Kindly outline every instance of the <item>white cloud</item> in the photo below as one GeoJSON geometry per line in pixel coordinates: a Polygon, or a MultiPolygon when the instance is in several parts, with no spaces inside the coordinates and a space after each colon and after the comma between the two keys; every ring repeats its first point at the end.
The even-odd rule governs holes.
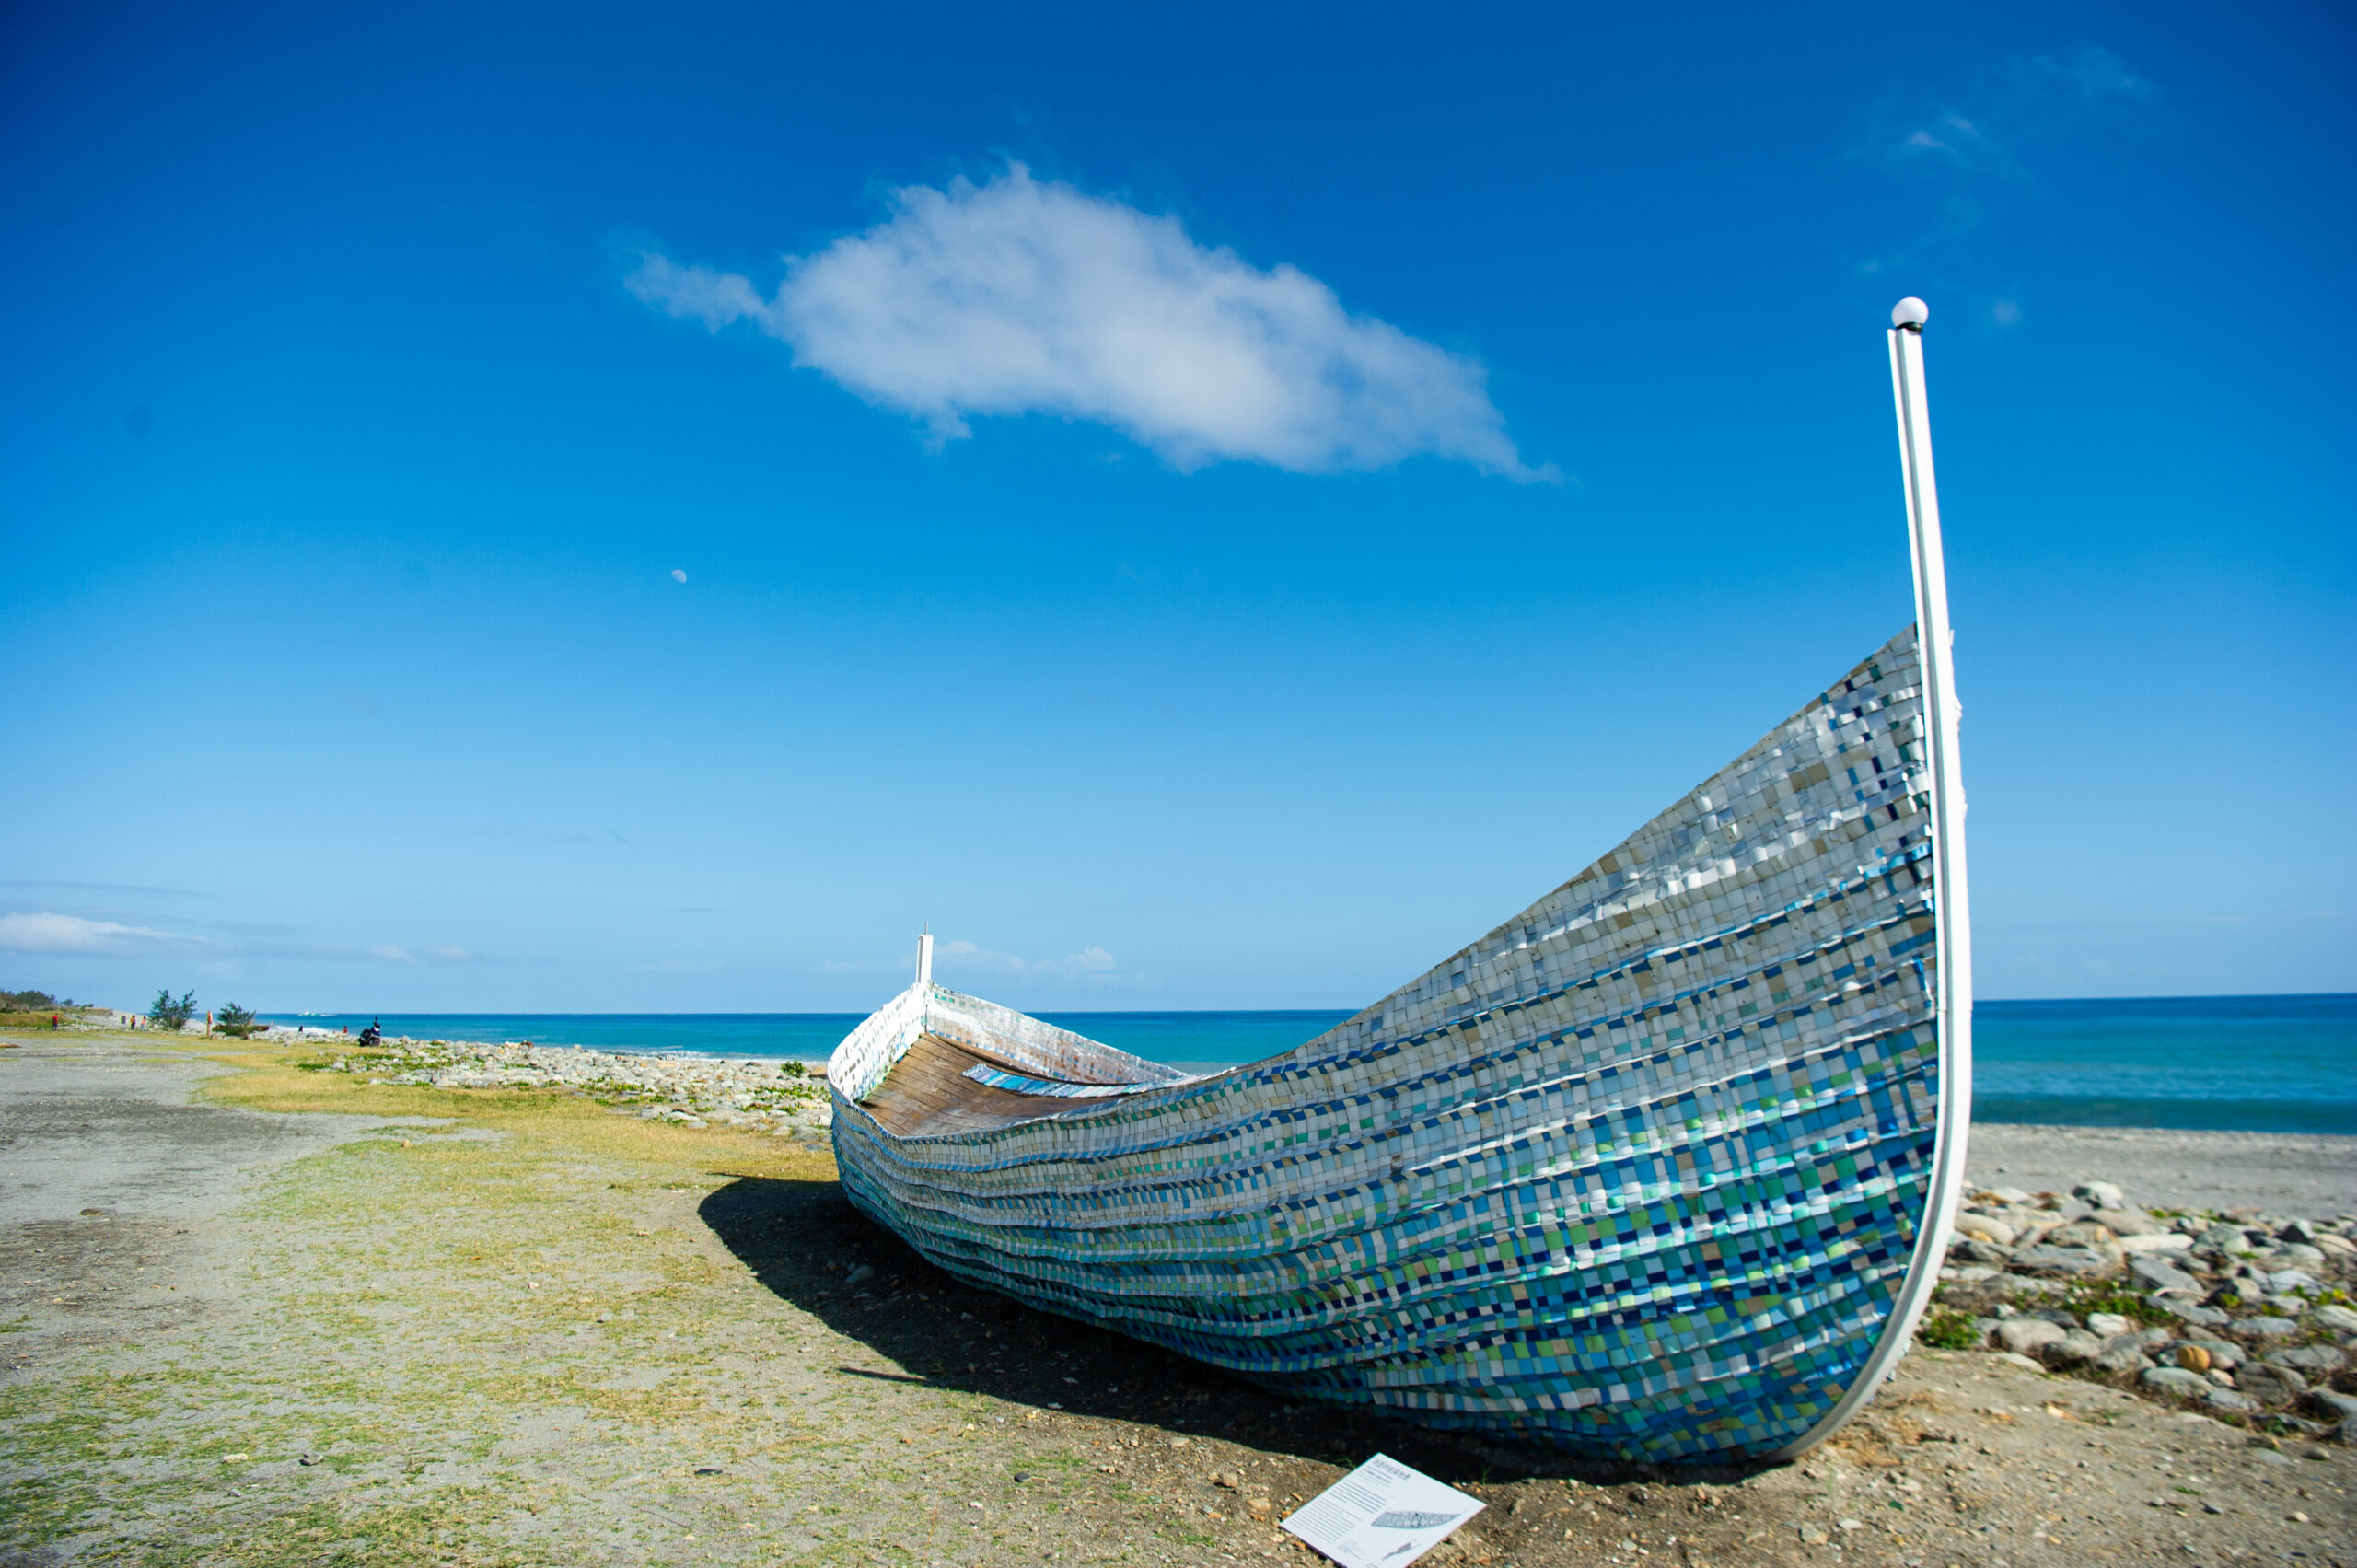
{"type": "Polygon", "coordinates": [[[16,912],[0,915],[0,950],[39,953],[109,954],[149,950],[161,946],[198,943],[200,939],[144,927],[52,912],[16,912]]]}
{"type": "Polygon", "coordinates": [[[2011,62],[2008,73],[2018,88],[2026,93],[2062,93],[2088,102],[2125,101],[2144,102],[2157,96],[2154,84],[2132,74],[2118,57],[2101,46],[2086,45],[2068,60],[2059,61],[2046,55],[2011,62]]]}
{"type": "Polygon", "coordinates": [[[774,296],[766,298],[749,279],[646,253],[626,285],[643,301],[716,331],[742,319],[792,346],[796,363],[820,371],[869,401],[923,419],[938,440],[970,436],[970,416],[1044,412],[1120,429],[1182,470],[1230,459],[1312,472],[1377,468],[1422,454],[1470,462],[1482,470],[1525,480],[1559,478],[1551,467],[1526,467],[1488,397],[1481,363],[1344,308],[1330,287],[1288,264],[1262,271],[1226,250],[1197,245],[1178,220],[1034,178],[1018,163],[987,183],[902,188],[886,221],[787,264],[774,296]]]}
{"type": "Polygon", "coordinates": [[[1910,132],[1899,144],[1902,154],[1935,154],[1966,164],[1991,152],[1990,139],[1970,121],[1958,114],[1943,114],[1931,127],[1920,126],[1910,132]]]}
{"type": "Polygon", "coordinates": [[[242,958],[318,959],[336,961],[369,960],[407,965],[491,962],[485,956],[455,945],[346,947],[298,941],[258,940],[234,934],[208,938],[44,911],[0,914],[0,951],[109,956],[169,951],[201,956],[209,961],[232,961],[242,958]]]}
{"type": "Polygon", "coordinates": [[[1930,157],[1963,172],[2022,178],[2021,148],[2095,113],[2143,107],[2158,97],[2153,84],[2133,75],[2116,55],[2099,46],[2088,45],[2066,59],[2042,55],[2009,61],[2001,74],[1977,81],[1966,96],[1973,107],[1968,113],[1950,106],[1915,115],[1903,131],[1884,130],[1877,136],[1891,160],[1903,165],[1930,157]]]}

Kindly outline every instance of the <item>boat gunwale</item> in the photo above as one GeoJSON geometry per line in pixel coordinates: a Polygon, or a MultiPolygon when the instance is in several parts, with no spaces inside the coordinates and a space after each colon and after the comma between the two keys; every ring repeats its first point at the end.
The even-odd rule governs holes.
{"type": "MultiPolygon", "coordinates": [[[[1904,803],[1931,815],[1928,793],[1907,786],[1911,775],[1903,769],[1891,774],[1884,788],[1873,791],[1852,786],[1851,801],[1840,802],[1808,827],[1813,829],[1805,838],[1792,837],[1781,845],[1777,854],[1760,854],[1740,867],[1730,861],[1709,861],[1710,876],[1700,875],[1703,867],[1699,865],[1688,869],[1687,879],[1675,889],[1655,887],[1646,889],[1651,896],[1641,899],[1626,897],[1631,888],[1643,886],[1638,880],[1624,880],[1612,887],[1609,897],[1594,900],[1542,935],[1527,936],[1523,941],[1500,947],[1499,955],[1532,946],[1593,925],[1608,916],[1632,914],[1684,899],[1757,868],[1788,850],[1807,847],[1817,853],[1837,829],[1872,824],[1875,813],[1904,803]]],[[[1343,1034],[1371,1016],[1378,1019],[1410,989],[1459,958],[1471,961],[1476,951],[1513,928],[1515,922],[1511,920],[1495,926],[1480,940],[1466,947],[1414,981],[1399,988],[1323,1034],[1290,1050],[1263,1059],[1200,1076],[1177,1076],[1157,1081],[1146,1078],[1133,1079],[1131,1092],[1119,1096],[1095,1097],[1090,1100],[991,1128],[967,1129],[946,1133],[898,1135],[911,1143],[924,1139],[971,1140],[993,1138],[1044,1121],[1068,1121],[1084,1117],[1118,1115],[1129,1110],[1142,1095],[1199,1087],[1218,1083],[1256,1069],[1270,1068],[1326,1040],[1343,1034]]],[[[1400,1040],[1421,1043],[1468,1021],[1486,1018],[1499,1012],[1537,1005],[1621,973],[1641,973],[1654,961],[1667,961],[1681,949],[1708,950],[1710,942],[1728,940],[1731,934],[1748,935],[1749,929],[1763,921],[1772,925],[1780,916],[1785,918],[1829,900],[1837,901],[1851,890],[1863,889],[1876,877],[1889,874],[1894,857],[1886,854],[1880,868],[1862,866],[1852,879],[1793,901],[1747,922],[1649,950],[1624,963],[1594,972],[1584,981],[1575,981],[1531,996],[1492,1002],[1400,1040]]],[[[1776,743],[1795,726],[1822,712],[1838,715],[1826,728],[1839,728],[1844,721],[1833,698],[1856,689],[1846,684],[1852,678],[1845,676],[1843,688],[1828,687],[1806,705],[1759,739],[1725,768],[1696,784],[1680,797],[1681,802],[1704,801],[1704,793],[1714,781],[1744,768],[1747,763],[1763,763],[1782,755],[1783,746],[1776,743]]],[[[943,987],[929,987],[986,1014],[1006,1014],[1137,1067],[1177,1074],[1179,1070],[1128,1052],[1004,1005],[943,987]]],[[[1878,703],[1852,705],[1846,712],[1848,720],[1853,721],[1897,707],[1907,706],[1918,718],[1926,714],[1921,685],[1910,685],[1878,703]]],[[[1620,872],[1603,870],[1605,861],[1615,858],[1631,841],[1621,843],[1535,900],[1533,907],[1561,895],[1587,879],[1618,877],[1620,872]]],[[[1917,628],[1910,622],[1852,668],[1873,670],[1878,659],[1890,653],[1917,628]]],[[[869,1023],[931,983],[923,981],[904,992],[853,1029],[838,1049],[850,1044],[869,1023]]],[[[1383,1043],[1340,1051],[1298,1063],[1305,1070],[1327,1063],[1346,1060],[1383,1043]]],[[[1911,864],[1931,854],[1928,826],[1923,843],[1904,845],[1909,853],[1896,858],[1898,864],[1911,864]]],[[[898,1047],[866,1090],[871,1094],[890,1073],[900,1055],[914,1039],[898,1047]]],[[[1906,762],[1906,743],[1898,742],[1899,760],[1906,762]]],[[[1716,811],[1705,802],[1700,808],[1706,816],[1716,811]]],[[[941,1036],[970,1050],[971,1045],[948,1036],[941,1036]]],[[[1896,725],[1886,726],[1886,735],[1895,735],[1896,725]]],[[[835,1090],[834,1074],[830,1072],[830,1091],[835,1090]]],[[[1714,821],[1709,830],[1715,831],[1723,825],[1714,821]]],[[[1659,822],[1659,816],[1637,831],[1659,822]]],[[[1830,767],[1830,759],[1820,757],[1819,761],[1830,767]]],[[[858,1103],[848,1096],[838,1096],[850,1103],[858,1103]]],[[[1920,655],[1920,647],[1904,650],[1920,655]]],[[[929,993],[922,999],[928,1004],[932,998],[929,993]]],[[[1854,838],[1865,837],[1863,832],[1851,835],[1854,838]]],[[[1794,814],[1786,813],[1788,823],[1794,814]]],[[[1752,798],[1764,792],[1752,792],[1752,798]]],[[[927,1032],[921,1027],[915,1033],[927,1032]]]]}
{"type": "MultiPolygon", "coordinates": [[[[1731,1135],[1733,1129],[1763,1128],[1883,1086],[1898,1086],[1936,1068],[1936,1050],[1911,1064],[1869,1081],[1862,1077],[1826,1095],[1794,1095],[1776,1102],[1755,1101],[1722,1119],[1719,1130],[1679,1144],[1664,1140],[1631,1141],[1625,1153],[1611,1157],[1670,1156],[1678,1148],[1731,1135]]],[[[1698,1092],[1691,1086],[1650,1097],[1624,1099],[1438,1150],[1431,1159],[1391,1172],[1387,1179],[1398,1179],[1411,1172],[1432,1172],[1563,1129],[1644,1112],[1698,1092]]],[[[1857,1021],[1874,1027],[1851,1028],[1801,1052],[1768,1059],[1715,1082],[1712,1086],[1752,1082],[1797,1065],[1811,1065],[1857,1047],[1920,1029],[1935,1020],[1923,1011],[1891,1009],[1857,1021]]],[[[1422,1118],[1322,1147],[1336,1154],[1350,1154],[1434,1129],[1515,1099],[1546,1094],[1578,1075],[1504,1087],[1491,1096],[1433,1109],[1422,1118]]],[[[1284,1209],[1299,1212],[1376,1183],[1363,1180],[1345,1188],[1283,1198],[1240,1195],[1231,1206],[1204,1200],[1205,1212],[1186,1222],[1132,1216],[1097,1225],[1063,1227],[1074,1236],[1144,1225],[1208,1223],[1284,1209]]],[[[1126,1181],[1092,1183],[1091,1191],[1104,1194],[1142,1193],[1203,1186],[1212,1167],[1200,1167],[1191,1171],[1148,1174],[1126,1181]]],[[[898,1140],[878,1123],[873,1134],[892,1169],[911,1188],[953,1191],[949,1185],[923,1179],[941,1168],[894,1158],[898,1140]]],[[[985,1211],[1025,1202],[1046,1187],[1030,1187],[988,1195],[968,1190],[959,1196],[985,1211]]],[[[1288,1150],[1249,1166],[1237,1164],[1228,1181],[1302,1162],[1308,1156],[1288,1150]]],[[[1733,1038],[1731,1032],[1713,1040],[1681,1043],[1615,1066],[1651,1064],[1733,1038]]],[[[1905,979],[1904,970],[1893,969],[1890,978],[1905,979]]],[[[949,1212],[945,1205],[927,1205],[935,1212],[949,1212]]]]}
{"type": "MultiPolygon", "coordinates": [[[[1249,1129],[1316,1115],[1494,1068],[1544,1048],[1662,1016],[1680,1005],[1752,985],[1759,973],[1804,965],[1933,912],[1928,899],[1873,922],[1847,927],[1813,946],[1792,949],[1726,982],[1693,988],[1581,1025],[1517,1038],[1481,1054],[1459,1059],[1391,1084],[1299,1105],[1265,1109],[1213,1129],[1197,1129],[1164,1139],[1129,1143],[1114,1148],[1046,1151],[993,1166],[993,1172],[1056,1164],[1083,1166],[1235,1137],[1249,1129]]],[[[945,1146],[967,1148],[1009,1138],[1043,1123],[1067,1124],[1081,1118],[1119,1116],[1140,1121],[1185,1098],[1235,1092],[1244,1086],[1329,1074],[1431,1043],[1450,1032],[1463,1032],[1650,967],[1652,955],[1558,988],[1461,1016],[1430,1029],[1295,1063],[1289,1052],[1188,1080],[1148,1086],[1110,1104],[1083,1102],[992,1127],[898,1134],[883,1128],[863,1103],[843,1098],[838,1110],[853,1109],[897,1149],[945,1146]],[[1167,1090],[1171,1098],[1140,1106],[1139,1095],[1167,1090]]],[[[1887,984],[1880,974],[1870,986],[1851,982],[1772,1007],[1750,1019],[1593,1066],[1619,1070],[1761,1030],[1765,1026],[1805,1016],[1839,997],[1887,984]]],[[[1678,945],[1699,951],[1786,923],[1797,904],[1711,937],[1678,945]]],[[[1849,893],[1920,858],[1911,854],[1894,865],[1858,878],[1812,903],[1817,907],[1845,899],[1849,893]]],[[[1887,975],[1901,975],[1907,965],[1895,961],[1887,975]]],[[[1487,1098],[1504,1098],[1510,1088],[1487,1098]]]]}
{"type": "MultiPolygon", "coordinates": [[[[1015,1136],[1027,1128],[1051,1121],[1063,1126],[1082,1118],[1107,1118],[1142,1120],[1148,1110],[1160,1110],[1184,1098],[1233,1091],[1243,1085],[1274,1085],[1287,1081],[1287,1075],[1326,1075],[1432,1042],[1449,1033],[1465,1033],[1519,1012],[1526,1012],[1551,1002],[1648,970],[1656,964],[1672,964],[1717,947],[1747,939],[1788,923],[1796,915],[1846,900],[1877,880],[1922,863],[1928,858],[1927,847],[1910,843],[1905,854],[1825,890],[1731,926],[1724,926],[1718,932],[1658,947],[1620,963],[1537,993],[1491,1005],[1411,1035],[1401,1035],[1295,1062],[1293,1057],[1349,1026],[1346,1022],[1286,1051],[1200,1075],[1140,1085],[1131,1093],[1063,1106],[992,1127],[967,1127],[950,1132],[886,1132],[896,1146],[972,1146],[1015,1136]],[[1141,1104],[1141,1097],[1159,1092],[1170,1098],[1141,1104]]],[[[1697,985],[1581,1026],[1522,1038],[1500,1051],[1490,1051],[1406,1082],[1419,1082],[1471,1070],[1486,1061],[1512,1060],[1515,1054],[1573,1038],[1587,1039],[1598,1032],[1677,1010],[1684,1005],[1750,986],[1760,973],[1807,964],[1898,925],[1935,914],[1935,901],[1928,896],[1918,903],[1908,903],[1883,918],[1853,926],[1841,926],[1837,933],[1814,945],[1796,947],[1759,962],[1759,969],[1710,985],[1697,985]]],[[[1131,1144],[1112,1151],[1092,1151],[1088,1153],[1048,1153],[1036,1160],[1099,1160],[1157,1146],[1182,1146],[1194,1139],[1179,1136],[1164,1144],[1131,1144]]],[[[1732,1028],[1722,1028],[1680,1044],[1699,1044],[1741,1033],[1766,1019],[1803,1016],[1815,1003],[1808,1005],[1787,1005],[1732,1028]]],[[[1282,1110],[1262,1110],[1258,1119],[1284,1118],[1342,1104],[1390,1091],[1390,1084],[1382,1089],[1365,1089],[1344,1098],[1328,1098],[1316,1106],[1289,1106],[1282,1110]]],[[[829,1083],[840,1102],[839,1109],[852,1109],[867,1116],[865,1105],[829,1083]]],[[[935,1035],[976,1057],[984,1053],[948,1035],[935,1035]]],[[[931,1031],[919,1017],[919,1028],[910,1037],[910,1042],[931,1031]]],[[[1008,1165],[1022,1165],[1031,1160],[1016,1160],[1008,1165]]],[[[1237,1128],[1257,1122],[1235,1122],[1237,1128]]],[[[951,992],[952,997],[961,997],[961,993],[951,992]]]]}
{"type": "MultiPolygon", "coordinates": [[[[1605,869],[1605,862],[1618,857],[1649,830],[1661,827],[1668,812],[1688,802],[1700,802],[1712,833],[1728,826],[1726,808],[1704,802],[1703,792],[1718,780],[1741,777],[1782,755],[1784,748],[1805,738],[1790,733],[1810,720],[1833,714],[1831,722],[1810,730],[1805,738],[1821,742],[1829,730],[1898,709],[1919,721],[1928,716],[1927,688],[1921,682],[1901,687],[1878,701],[1840,708],[1835,698],[1855,693],[1854,672],[1865,669],[1871,681],[1883,679],[1875,665],[1884,656],[1905,655],[1921,658],[1916,622],[1910,621],[1864,659],[1859,660],[1839,686],[1829,686],[1714,773],[1695,784],[1671,806],[1639,826],[1630,836],[1527,907],[1524,912],[1590,879],[1610,883],[1603,894],[1566,916],[1562,923],[1533,938],[1503,941],[1521,919],[1519,915],[1500,923],[1339,1027],[1342,1028],[1394,1000],[1457,959],[1487,961],[1540,940],[1590,925],[1618,913],[1632,912],[1645,906],[1635,900],[1611,901],[1633,889],[1666,883],[1671,878],[1660,873],[1630,873],[1620,868],[1605,869]],[[1485,956],[1482,949],[1494,941],[1500,944],[1485,956]]],[[[1852,801],[1836,806],[1822,820],[1827,829],[1868,818],[1876,807],[1866,796],[1910,793],[1887,789],[1858,792],[1852,801]]],[[[1724,862],[1713,861],[1713,876],[1701,877],[1698,865],[1680,874],[1689,878],[1677,888],[1657,887],[1651,901],[1661,902],[1727,879],[1741,872],[1721,869],[1724,862]]],[[[1902,762],[1922,761],[1906,757],[1906,741],[1896,740],[1897,722],[1886,726],[1902,762]]],[[[1922,800],[1928,817],[1930,805],[1927,789],[1911,792],[1922,800]]],[[[1928,743],[1928,734],[1913,738],[1916,743],[1928,743]]],[[[1690,832],[1697,824],[1689,822],[1681,830],[1690,832]]],[[[1910,775],[1902,770],[1896,776],[1902,781],[1910,775]]],[[[1819,756],[1829,768],[1832,757],[1819,756]]]]}

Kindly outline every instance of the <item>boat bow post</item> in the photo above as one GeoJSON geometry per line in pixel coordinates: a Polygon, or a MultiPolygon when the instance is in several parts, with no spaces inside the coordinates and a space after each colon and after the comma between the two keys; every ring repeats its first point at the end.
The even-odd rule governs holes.
{"type": "Polygon", "coordinates": [[[1925,1208],[1910,1268],[1879,1342],[1852,1388],[1822,1421],[1776,1457],[1793,1458],[1828,1438],[1850,1420],[1893,1374],[1933,1296],[1964,1191],[1970,1113],[1971,965],[1964,830],[1965,802],[1957,757],[1960,708],[1954,692],[1953,641],[1927,405],[1922,334],[1930,311],[1924,301],[1910,296],[1893,308],[1888,342],[1910,535],[1923,686],[1937,951],[1933,1003],[1940,1047],[1936,1144],[1925,1208]]]}

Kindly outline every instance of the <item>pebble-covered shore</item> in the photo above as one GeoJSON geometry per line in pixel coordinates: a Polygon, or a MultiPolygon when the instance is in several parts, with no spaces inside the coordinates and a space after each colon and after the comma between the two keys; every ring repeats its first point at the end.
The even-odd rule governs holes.
{"type": "Polygon", "coordinates": [[[2318,1218],[2267,1213],[2254,1206],[2197,1211],[2135,1208],[2118,1184],[2088,1180],[2066,1195],[2001,1187],[1973,1192],[1958,1216],[1933,1309],[1919,1334],[1945,1348],[1989,1348],[2030,1367],[2101,1381],[2264,1431],[2357,1440],[2357,1315],[2348,1294],[2357,1276],[2357,1214],[2318,1218]]]}
{"type": "Polygon", "coordinates": [[[322,1070],[366,1074],[372,1082],[451,1089],[566,1087],[641,1117],[691,1126],[726,1125],[787,1136],[830,1127],[831,1110],[823,1076],[798,1062],[733,1061],[536,1045],[527,1040],[493,1044],[388,1037],[377,1050],[345,1049],[310,1065],[322,1070]]]}

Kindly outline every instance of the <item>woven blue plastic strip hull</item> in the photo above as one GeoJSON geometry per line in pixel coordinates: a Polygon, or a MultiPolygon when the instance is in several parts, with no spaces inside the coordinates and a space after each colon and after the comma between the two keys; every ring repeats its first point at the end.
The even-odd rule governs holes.
{"type": "Polygon", "coordinates": [[[1915,634],[1911,627],[1728,766],[1562,887],[1348,1022],[1281,1057],[1196,1079],[939,986],[912,987],[847,1038],[830,1063],[838,1162],[851,1201],[939,1266],[971,1283],[1227,1368],[1287,1393],[1608,1457],[1661,1461],[1766,1455],[1792,1444],[1834,1411],[1889,1325],[1926,1216],[1942,1084],[1927,768],[1915,634]],[[894,1133],[866,1106],[921,1040],[976,1053],[972,1091],[1043,1109],[963,1132],[894,1133]]]}

